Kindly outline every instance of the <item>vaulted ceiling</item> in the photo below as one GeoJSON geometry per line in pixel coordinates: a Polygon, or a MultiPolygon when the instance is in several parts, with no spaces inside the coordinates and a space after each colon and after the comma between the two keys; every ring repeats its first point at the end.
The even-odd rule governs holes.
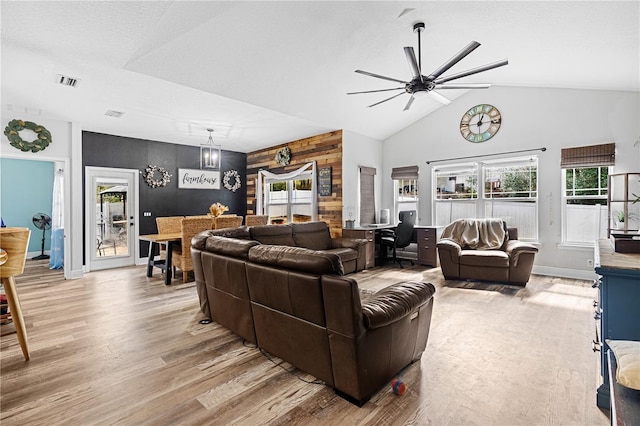
{"type": "MultiPolygon", "coordinates": [[[[640,90],[640,2],[634,1],[528,1],[415,2],[393,1],[284,2],[270,1],[127,1],[39,2],[1,1],[2,44],[2,105],[12,116],[27,112],[54,119],[79,122],[85,130],[196,146],[207,140],[207,128],[213,128],[216,141],[225,149],[246,152],[335,129],[344,129],[382,140],[437,109],[447,107],[428,97],[415,102],[410,111],[403,111],[408,94],[371,108],[366,107],[395,93],[389,92],[347,96],[346,92],[390,88],[398,84],[354,73],[356,68],[408,81],[411,75],[402,47],[417,46],[417,36],[411,29],[418,20],[427,24],[422,36],[422,71],[426,76],[475,39],[483,45],[447,72],[458,72],[508,57],[510,65],[457,80],[507,86],[526,86],[604,90],[640,90]],[[80,79],[76,88],[56,84],[58,74],[80,79]],[[125,113],[120,119],[104,115],[107,109],[125,113]]],[[[454,101],[466,91],[448,90],[443,94],[454,101]]]]}

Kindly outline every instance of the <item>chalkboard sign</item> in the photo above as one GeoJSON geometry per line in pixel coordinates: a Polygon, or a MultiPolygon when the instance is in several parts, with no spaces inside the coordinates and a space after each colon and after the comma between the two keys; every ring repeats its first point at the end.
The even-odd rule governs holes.
{"type": "Polygon", "coordinates": [[[332,171],[331,167],[324,168],[320,168],[318,171],[318,191],[320,196],[330,196],[332,192],[331,170],[332,171]]]}

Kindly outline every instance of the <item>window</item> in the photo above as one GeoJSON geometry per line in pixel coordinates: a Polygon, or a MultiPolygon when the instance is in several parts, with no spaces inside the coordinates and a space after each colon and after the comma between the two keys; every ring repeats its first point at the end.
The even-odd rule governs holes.
{"type": "Polygon", "coordinates": [[[308,163],[299,169],[285,174],[276,174],[262,170],[258,172],[258,179],[256,190],[257,206],[260,206],[260,214],[264,214],[269,216],[270,223],[277,224],[296,222],[305,222],[317,220],[317,207],[315,185],[315,163],[308,163]]]}
{"type": "Polygon", "coordinates": [[[591,244],[597,239],[606,237],[607,229],[607,200],[609,167],[597,167],[563,168],[563,204],[564,208],[563,215],[563,242],[570,244],[591,244]]]}
{"type": "Polygon", "coordinates": [[[412,210],[416,211],[416,224],[418,220],[417,216],[418,212],[418,203],[419,199],[418,194],[418,186],[417,182],[418,178],[418,166],[409,166],[407,167],[393,168],[391,176],[394,186],[394,210],[396,219],[399,215],[399,212],[412,210]]]}
{"type": "Polygon", "coordinates": [[[538,191],[537,180],[538,158],[534,157],[504,159],[471,164],[451,165],[434,170],[435,193],[435,224],[444,226],[459,218],[503,218],[508,226],[518,228],[519,239],[535,241],[538,237],[538,191]],[[481,189],[478,182],[483,182],[481,189]]]}
{"type": "Polygon", "coordinates": [[[361,166],[359,175],[360,181],[360,225],[363,225],[375,223],[375,193],[374,188],[375,182],[376,168],[361,166]]]}
{"type": "Polygon", "coordinates": [[[609,166],[613,166],[615,162],[615,143],[602,144],[561,149],[562,187],[563,206],[562,213],[562,237],[563,243],[572,244],[586,244],[593,245],[594,240],[607,236],[607,202],[609,166]]]}

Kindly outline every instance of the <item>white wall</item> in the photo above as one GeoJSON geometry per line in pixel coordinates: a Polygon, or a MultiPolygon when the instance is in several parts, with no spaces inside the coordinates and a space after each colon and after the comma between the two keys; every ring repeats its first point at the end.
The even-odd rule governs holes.
{"type": "MultiPolygon", "coordinates": [[[[613,172],[640,171],[640,146],[632,147],[640,135],[640,94],[636,92],[533,88],[494,87],[487,90],[470,91],[453,102],[383,141],[382,152],[383,163],[382,176],[389,177],[393,167],[416,165],[420,167],[419,187],[420,191],[420,225],[431,225],[431,179],[432,165],[427,165],[425,161],[545,147],[547,152],[537,152],[539,159],[539,239],[541,244],[534,272],[568,276],[589,277],[592,270],[586,262],[593,257],[593,249],[560,247],[561,237],[561,183],[560,148],[612,142],[616,142],[616,164],[613,172]],[[484,143],[469,143],[459,133],[459,122],[466,110],[480,103],[495,105],[502,114],[502,126],[496,136],[484,143]]],[[[392,182],[386,178],[382,191],[382,208],[393,208],[392,182]]]]}
{"type": "Polygon", "coordinates": [[[343,130],[342,176],[343,198],[343,226],[345,221],[351,218],[356,221],[356,226],[359,226],[359,166],[364,166],[376,168],[377,172],[374,182],[375,190],[376,220],[381,206],[381,188],[387,180],[382,173],[382,142],[354,132],[343,130]],[[348,215],[352,212],[352,216],[348,215]]]}

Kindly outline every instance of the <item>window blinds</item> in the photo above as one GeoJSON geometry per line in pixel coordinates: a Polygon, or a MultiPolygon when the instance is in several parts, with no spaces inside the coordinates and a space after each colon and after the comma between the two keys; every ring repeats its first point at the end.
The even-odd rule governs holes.
{"type": "Polygon", "coordinates": [[[374,183],[376,172],[375,168],[360,166],[360,225],[365,225],[375,223],[375,200],[374,183]]]}
{"type": "Polygon", "coordinates": [[[418,166],[408,166],[404,167],[392,168],[391,179],[396,180],[418,180],[418,173],[419,169],[418,166]]]}
{"type": "Polygon", "coordinates": [[[611,166],[615,164],[615,142],[606,144],[594,145],[570,148],[565,148],[561,150],[561,168],[587,167],[590,166],[611,166]]]}

